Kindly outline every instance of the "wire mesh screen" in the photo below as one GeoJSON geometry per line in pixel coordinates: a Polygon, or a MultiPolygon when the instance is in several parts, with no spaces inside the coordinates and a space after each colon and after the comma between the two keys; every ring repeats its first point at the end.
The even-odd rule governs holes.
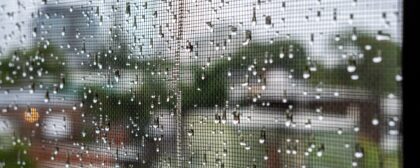
{"type": "Polygon", "coordinates": [[[397,0],[191,0],[19,0],[0,2],[1,39],[0,48],[0,167],[236,167],[297,167],[301,168],[348,167],[402,167],[402,125],[401,56],[402,2],[397,0]]]}

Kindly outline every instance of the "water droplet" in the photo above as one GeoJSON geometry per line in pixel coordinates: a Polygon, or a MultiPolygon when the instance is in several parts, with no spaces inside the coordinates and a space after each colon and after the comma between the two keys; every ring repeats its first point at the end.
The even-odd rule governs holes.
{"type": "Polygon", "coordinates": [[[260,144],[264,144],[266,141],[266,131],[265,130],[261,130],[260,135],[259,142],[260,144]]]}
{"type": "Polygon", "coordinates": [[[59,88],[62,89],[63,89],[65,84],[65,78],[63,77],[62,76],[60,81],[59,88]]]}
{"type": "Polygon", "coordinates": [[[395,76],[395,80],[398,82],[402,81],[403,77],[399,74],[398,74],[395,76]]]}
{"type": "Polygon", "coordinates": [[[251,40],[251,31],[250,30],[246,30],[245,33],[245,39],[242,43],[243,46],[245,46],[249,44],[251,40]]]}
{"type": "Polygon", "coordinates": [[[361,148],[359,144],[356,144],[354,156],[359,159],[360,157],[361,159],[364,155],[363,148],[361,148]]]}
{"type": "Polygon", "coordinates": [[[339,135],[342,135],[343,131],[340,127],[337,131],[338,136],[339,135]]]}
{"type": "Polygon", "coordinates": [[[312,127],[311,120],[309,118],[305,124],[305,128],[311,128],[312,127]]]}
{"type": "Polygon", "coordinates": [[[209,31],[212,32],[213,32],[214,26],[211,22],[206,22],[206,26],[209,31]]]}
{"type": "Polygon", "coordinates": [[[191,129],[187,131],[187,135],[189,136],[193,136],[194,135],[194,131],[195,130],[191,129]]]}
{"type": "Polygon", "coordinates": [[[64,36],[65,36],[65,32],[66,32],[65,26],[63,26],[61,35],[64,36]]]}
{"type": "Polygon", "coordinates": [[[318,148],[316,155],[319,157],[322,157],[323,155],[323,153],[325,149],[324,144],[320,144],[322,145],[318,148]]]}
{"type": "Polygon", "coordinates": [[[256,9],[257,8],[253,7],[252,19],[251,20],[253,26],[255,26],[257,21],[256,18],[256,9]]]}
{"type": "Polygon", "coordinates": [[[235,125],[240,123],[240,116],[239,112],[235,112],[237,111],[233,112],[233,122],[232,120],[233,124],[235,124],[235,125]]]}
{"type": "Polygon", "coordinates": [[[379,120],[377,118],[373,118],[375,119],[372,119],[371,123],[373,123],[371,124],[375,126],[379,124],[379,120]]]}
{"type": "Polygon", "coordinates": [[[309,68],[310,67],[306,66],[304,71],[303,74],[303,78],[305,79],[309,79],[311,75],[310,72],[309,68]]]}
{"type": "Polygon", "coordinates": [[[44,98],[44,102],[47,103],[50,101],[49,91],[46,91],[44,98]]]}
{"type": "Polygon", "coordinates": [[[266,16],[265,19],[265,27],[268,28],[272,27],[273,26],[272,23],[271,16],[266,16]]]}
{"type": "Polygon", "coordinates": [[[377,35],[376,36],[376,40],[379,41],[389,41],[391,39],[391,35],[389,34],[385,34],[381,31],[378,31],[377,35]]]}
{"type": "Polygon", "coordinates": [[[131,15],[130,2],[127,2],[126,5],[126,12],[125,10],[126,17],[130,17],[131,15]]]}
{"type": "Polygon", "coordinates": [[[375,63],[380,63],[382,60],[382,51],[380,50],[379,49],[377,55],[372,58],[372,61],[375,63]]]}
{"type": "Polygon", "coordinates": [[[348,72],[352,73],[356,71],[356,61],[352,59],[351,58],[348,62],[347,69],[348,72]]]}

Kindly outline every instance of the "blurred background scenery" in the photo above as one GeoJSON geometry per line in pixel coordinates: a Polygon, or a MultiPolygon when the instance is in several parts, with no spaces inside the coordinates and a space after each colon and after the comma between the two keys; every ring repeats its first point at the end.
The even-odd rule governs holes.
{"type": "Polygon", "coordinates": [[[9,0],[0,3],[0,168],[43,167],[213,167],[254,168],[258,167],[329,168],[343,167],[402,168],[402,123],[401,58],[402,0],[138,0],[9,0]]]}

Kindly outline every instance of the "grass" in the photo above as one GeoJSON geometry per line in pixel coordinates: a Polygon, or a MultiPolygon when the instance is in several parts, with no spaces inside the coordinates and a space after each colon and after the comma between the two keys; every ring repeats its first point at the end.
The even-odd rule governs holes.
{"type": "Polygon", "coordinates": [[[256,165],[260,168],[263,164],[262,159],[265,150],[263,148],[258,142],[258,136],[246,135],[248,133],[243,133],[245,141],[251,146],[251,150],[247,150],[242,146],[239,145],[240,138],[234,128],[226,125],[214,124],[212,119],[206,120],[202,123],[200,123],[199,118],[195,116],[189,116],[186,123],[193,123],[193,127],[188,127],[187,130],[194,130],[194,135],[186,138],[185,142],[190,144],[187,148],[186,160],[191,162],[191,164],[185,163],[185,167],[199,167],[205,163],[206,167],[221,167],[221,164],[217,165],[219,161],[223,163],[225,167],[244,167],[256,165]]]}
{"type": "Polygon", "coordinates": [[[314,134],[314,141],[318,144],[325,144],[325,151],[322,157],[316,156],[316,152],[312,152],[309,157],[307,157],[306,161],[308,167],[318,168],[332,168],[338,165],[343,168],[352,168],[352,163],[354,148],[356,142],[356,138],[354,134],[345,134],[339,135],[335,132],[318,132],[314,134]],[[349,148],[344,147],[348,143],[349,148]]]}
{"type": "Polygon", "coordinates": [[[266,129],[267,140],[265,144],[260,144],[259,141],[261,128],[243,128],[221,124],[217,124],[213,123],[212,116],[197,116],[189,115],[186,119],[185,123],[192,124],[185,127],[185,131],[193,130],[193,136],[186,137],[187,150],[186,155],[188,160],[192,159],[192,166],[186,163],[186,167],[197,167],[205,162],[207,167],[217,167],[217,159],[224,163],[224,167],[250,167],[254,166],[261,167],[279,167],[287,165],[294,167],[299,167],[304,164],[308,167],[335,167],[339,165],[343,167],[351,167],[353,148],[348,149],[343,146],[347,143],[354,146],[355,142],[355,136],[351,134],[345,134],[339,135],[335,132],[317,132],[312,135],[309,133],[301,133],[284,129],[266,129]],[[321,144],[325,144],[325,151],[322,157],[316,157],[316,150],[306,157],[302,153],[307,149],[309,143],[314,143],[317,147],[321,144]],[[287,149],[293,148],[295,144],[297,147],[297,155],[287,154],[287,149]],[[250,146],[250,150],[246,150],[245,147],[240,145],[241,139],[250,146]],[[264,156],[268,156],[268,161],[264,160],[264,156]],[[226,156],[222,156],[225,148],[226,156]],[[279,148],[281,153],[276,153],[279,148]],[[288,138],[292,142],[286,142],[288,138]],[[294,142],[299,139],[299,143],[294,142]],[[238,129],[241,130],[239,134],[238,129]]]}
{"type": "MultiPolygon", "coordinates": [[[[331,168],[335,167],[352,168],[352,163],[354,158],[355,146],[358,143],[364,150],[364,157],[358,161],[359,167],[380,167],[380,157],[379,153],[380,149],[378,144],[366,138],[360,137],[353,133],[344,133],[340,135],[333,131],[329,132],[322,131],[310,133],[291,131],[284,129],[267,129],[267,144],[259,144],[260,132],[261,128],[245,128],[213,123],[213,116],[195,115],[189,115],[186,119],[185,123],[190,123],[185,127],[185,131],[189,131],[193,130],[193,136],[186,136],[186,160],[192,162],[191,166],[185,162],[185,167],[201,167],[205,162],[205,167],[220,167],[220,163],[224,163],[224,167],[251,167],[254,165],[258,167],[279,167],[283,166],[298,167],[304,166],[314,168],[331,168]],[[316,153],[321,144],[324,144],[324,151],[322,156],[318,157],[316,153]],[[293,149],[294,144],[297,148],[297,155],[287,154],[287,149],[293,149]],[[304,152],[309,148],[310,144],[314,144],[315,146],[308,156],[304,156],[304,152]],[[251,148],[247,151],[244,146],[238,145],[242,138],[251,148]],[[265,155],[269,157],[268,161],[264,160],[265,155]],[[277,149],[281,149],[281,153],[276,153],[277,149]],[[292,142],[286,142],[288,138],[292,142]],[[296,144],[295,140],[300,140],[296,144]],[[241,130],[239,134],[238,129],[241,130]]],[[[385,154],[384,162],[386,167],[393,168],[401,167],[401,161],[397,151],[385,154]]]]}

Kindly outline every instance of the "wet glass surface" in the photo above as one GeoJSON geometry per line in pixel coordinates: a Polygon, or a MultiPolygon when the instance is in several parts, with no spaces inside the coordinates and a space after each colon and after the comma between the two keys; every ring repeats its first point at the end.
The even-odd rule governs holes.
{"type": "Polygon", "coordinates": [[[380,167],[395,168],[402,167],[402,123],[401,56],[402,2],[398,0],[192,0],[19,0],[0,2],[0,164],[0,168],[21,167],[295,167],[303,168],[328,167],[380,167]]]}

